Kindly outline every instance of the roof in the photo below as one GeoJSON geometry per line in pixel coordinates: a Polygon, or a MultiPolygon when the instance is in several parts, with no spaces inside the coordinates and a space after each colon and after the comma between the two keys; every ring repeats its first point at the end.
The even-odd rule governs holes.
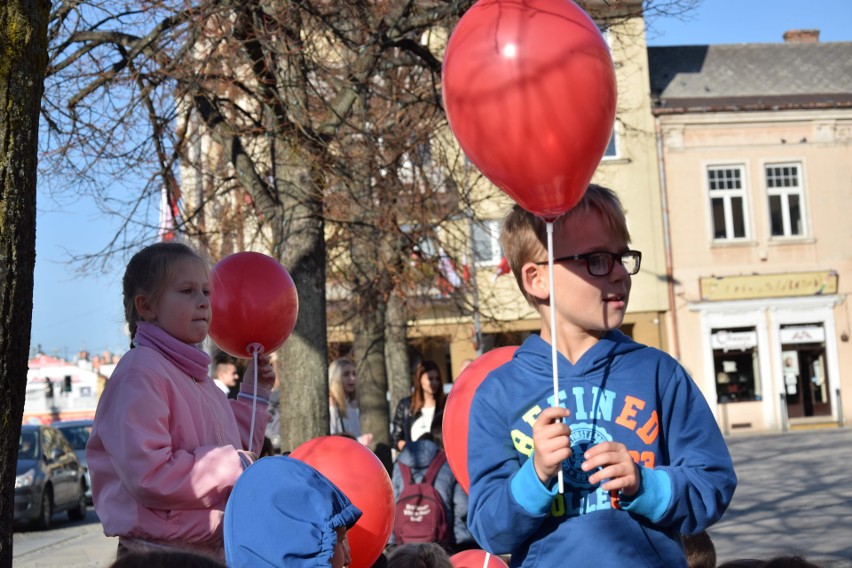
{"type": "Polygon", "coordinates": [[[648,47],[650,81],[655,114],[701,110],[754,110],[790,108],[852,107],[852,42],[746,44],[648,47]]]}

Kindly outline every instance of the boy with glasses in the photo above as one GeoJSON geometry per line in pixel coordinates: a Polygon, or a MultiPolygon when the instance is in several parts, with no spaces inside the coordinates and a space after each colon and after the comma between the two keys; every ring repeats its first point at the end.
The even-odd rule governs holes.
{"type": "Polygon", "coordinates": [[[630,237],[621,203],[611,190],[592,184],[578,205],[554,222],[553,296],[549,284],[545,222],[516,205],[504,221],[500,242],[524,296],[542,317],[541,332],[526,340],[509,363],[493,371],[477,389],[469,415],[468,468],[471,480],[468,525],[478,543],[492,554],[512,554],[512,566],[636,566],[687,567],[680,535],[700,532],[718,520],[729,504],[737,483],[730,455],[705,398],[681,366],[667,354],[635,342],[618,330],[624,319],[633,275],[640,269],[641,253],[628,249],[630,237]],[[558,398],[554,397],[551,345],[554,341],[558,352],[558,398]],[[551,329],[551,310],[555,310],[555,329],[551,329]],[[559,471],[564,491],[559,493],[559,471]]]}

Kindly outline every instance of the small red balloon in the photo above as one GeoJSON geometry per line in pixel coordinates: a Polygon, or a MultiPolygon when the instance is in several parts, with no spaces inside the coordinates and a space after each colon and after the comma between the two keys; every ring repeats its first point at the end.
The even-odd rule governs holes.
{"type": "Polygon", "coordinates": [[[298,313],[298,295],[294,282],[285,268],[273,258],[257,252],[240,252],[224,258],[213,267],[210,278],[211,286],[210,294],[212,311],[212,319],[209,331],[210,337],[219,348],[236,358],[252,358],[252,344],[260,345],[266,354],[276,351],[286,340],[294,329],[298,313]]]}
{"type": "Polygon", "coordinates": [[[467,366],[455,381],[446,401],[442,425],[442,436],[449,464],[458,482],[469,493],[470,480],[467,466],[469,419],[470,407],[476,390],[489,372],[510,360],[518,346],[505,346],[490,351],[480,356],[467,366]]]}
{"type": "Polygon", "coordinates": [[[347,532],[352,562],[349,568],[370,568],[380,555],[389,540],[394,520],[394,499],[391,481],[384,466],[371,450],[355,440],[342,436],[324,436],[307,441],[296,448],[290,455],[312,466],[338,487],[362,513],[361,519],[347,532]]]}
{"type": "Polygon", "coordinates": [[[452,33],[445,52],[442,76],[443,98],[450,127],[467,157],[488,179],[527,210],[551,221],[573,207],[581,199],[609,143],[615,118],[616,86],[614,69],[607,44],[597,26],[586,13],[570,0],[479,0],[465,13],[452,33]]]}
{"type": "Polygon", "coordinates": [[[498,556],[492,555],[481,549],[469,549],[455,554],[450,558],[453,568],[507,568],[507,564],[498,556]],[[488,556],[487,565],[486,562],[486,556],[488,556]]]}

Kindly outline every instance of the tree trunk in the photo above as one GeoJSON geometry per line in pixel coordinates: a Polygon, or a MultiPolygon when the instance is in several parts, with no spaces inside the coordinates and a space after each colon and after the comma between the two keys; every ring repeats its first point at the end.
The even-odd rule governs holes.
{"type": "Polygon", "coordinates": [[[387,310],[386,329],[386,362],[391,394],[390,409],[393,413],[401,399],[411,395],[411,371],[408,351],[407,330],[407,317],[405,309],[405,298],[395,290],[390,297],[387,310]]]}
{"type": "Polygon", "coordinates": [[[12,527],[14,508],[14,485],[20,430],[26,391],[29,344],[31,327],[34,265],[35,261],[35,233],[39,110],[47,59],[47,30],[50,2],[45,0],[12,0],[0,4],[0,131],[0,393],[0,422],[3,426],[3,435],[0,439],[0,560],[0,566],[12,566],[12,527]]]}

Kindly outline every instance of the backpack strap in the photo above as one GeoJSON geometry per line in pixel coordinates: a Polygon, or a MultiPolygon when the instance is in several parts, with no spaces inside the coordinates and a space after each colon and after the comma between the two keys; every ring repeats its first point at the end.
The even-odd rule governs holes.
{"type": "Polygon", "coordinates": [[[409,466],[408,466],[397,460],[397,464],[396,464],[400,471],[403,483],[403,489],[407,486],[415,483],[412,472],[409,466]]]}
{"type": "Polygon", "coordinates": [[[440,449],[433,459],[424,475],[423,482],[433,485],[441,468],[446,461],[446,453],[440,449]]]}

